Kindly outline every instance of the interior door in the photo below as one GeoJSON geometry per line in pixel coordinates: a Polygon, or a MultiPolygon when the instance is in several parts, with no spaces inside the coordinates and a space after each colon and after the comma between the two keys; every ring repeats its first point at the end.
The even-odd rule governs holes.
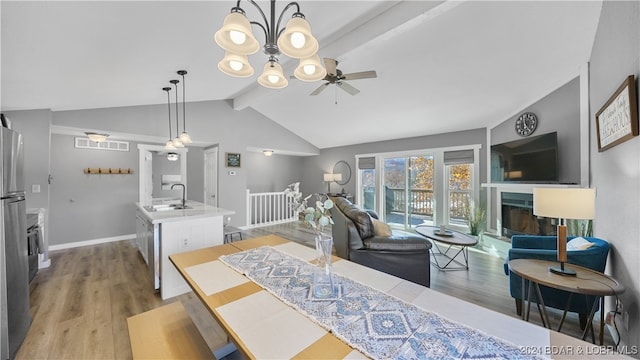
{"type": "Polygon", "coordinates": [[[217,147],[205,150],[204,155],[205,180],[204,193],[205,204],[211,206],[218,207],[218,197],[217,193],[218,185],[218,148],[217,147]]]}

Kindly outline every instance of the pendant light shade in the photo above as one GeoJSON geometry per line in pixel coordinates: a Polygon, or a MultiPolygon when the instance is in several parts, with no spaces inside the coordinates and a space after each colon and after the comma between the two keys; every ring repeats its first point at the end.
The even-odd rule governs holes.
{"type": "Polygon", "coordinates": [[[171,113],[170,102],[170,98],[169,91],[172,89],[169,87],[165,87],[161,90],[166,91],[167,95],[168,105],[168,109],[169,129],[169,139],[166,143],[165,145],[165,149],[170,150],[174,150],[176,149],[174,145],[173,144],[171,136],[171,113]]]}
{"type": "Polygon", "coordinates": [[[239,8],[234,8],[231,13],[226,16],[223,23],[223,27],[215,33],[215,40],[218,45],[225,50],[241,55],[248,55],[256,53],[259,50],[260,46],[252,32],[251,25],[244,13],[236,10],[239,8]]]}
{"type": "Polygon", "coordinates": [[[318,49],[318,42],[312,34],[310,25],[303,16],[298,15],[294,15],[288,22],[284,31],[279,37],[277,43],[278,47],[282,53],[290,57],[299,59],[309,57],[316,53],[318,49]]]}
{"type": "Polygon", "coordinates": [[[258,79],[259,84],[265,87],[275,89],[280,89],[285,87],[288,85],[288,81],[284,75],[283,70],[279,63],[275,60],[271,58],[265,65],[262,73],[258,79]]]}
{"type": "Polygon", "coordinates": [[[241,78],[253,76],[254,70],[248,60],[247,55],[240,55],[228,52],[225,52],[225,56],[218,64],[218,69],[224,73],[228,75],[241,78]]]}
{"type": "Polygon", "coordinates": [[[192,141],[189,134],[187,133],[186,128],[186,112],[185,89],[186,84],[185,80],[185,76],[188,72],[185,70],[180,70],[176,72],[182,76],[182,80],[183,98],[182,96],[183,104],[183,131],[180,135],[179,138],[182,144],[186,145],[192,143],[192,141]]]}
{"type": "Polygon", "coordinates": [[[179,80],[170,80],[170,84],[171,83],[175,86],[176,92],[176,136],[172,141],[174,147],[177,148],[183,148],[184,144],[180,141],[179,134],[179,123],[178,102],[178,90],[177,85],[179,82],[179,80]]]}
{"type": "Polygon", "coordinates": [[[321,64],[319,56],[315,53],[313,56],[301,59],[299,64],[294,73],[295,77],[300,80],[310,82],[321,80],[326,76],[327,72],[325,68],[321,64]]]}

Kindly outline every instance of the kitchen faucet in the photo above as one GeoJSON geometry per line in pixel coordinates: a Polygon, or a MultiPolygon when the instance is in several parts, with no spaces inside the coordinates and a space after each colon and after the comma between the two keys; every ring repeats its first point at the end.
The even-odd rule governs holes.
{"type": "Polygon", "coordinates": [[[171,185],[171,189],[174,189],[174,187],[179,186],[183,187],[182,188],[182,208],[184,208],[186,207],[185,190],[185,185],[181,183],[178,183],[171,185]]]}

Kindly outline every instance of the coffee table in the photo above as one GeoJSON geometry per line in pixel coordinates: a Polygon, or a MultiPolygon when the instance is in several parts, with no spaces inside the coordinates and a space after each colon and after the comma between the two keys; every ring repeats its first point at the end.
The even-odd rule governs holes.
{"type": "Polygon", "coordinates": [[[424,236],[433,241],[432,253],[433,257],[433,265],[440,270],[469,270],[468,255],[468,246],[475,246],[478,242],[476,238],[453,230],[447,230],[445,235],[439,235],[440,227],[430,226],[419,226],[414,229],[420,235],[424,236]],[[442,266],[438,260],[438,256],[444,257],[448,261],[442,266]],[[461,253],[464,259],[464,263],[456,259],[461,253]],[[443,252],[438,243],[444,244],[446,248],[443,252]],[[449,266],[454,262],[459,266],[449,266]],[[452,256],[448,253],[455,252],[452,256]]]}
{"type": "MultiPolygon", "coordinates": [[[[588,316],[588,321],[583,333],[582,339],[585,339],[590,328],[592,333],[592,342],[596,342],[593,338],[593,318],[600,302],[600,326],[599,341],[602,346],[604,338],[604,296],[616,296],[624,292],[625,288],[616,280],[610,276],[581,266],[570,264],[565,264],[566,267],[576,271],[576,276],[564,276],[550,272],[549,267],[556,266],[557,262],[533,259],[516,259],[509,261],[509,269],[522,278],[522,294],[524,294],[527,283],[529,287],[527,303],[527,310],[522,312],[522,319],[528,321],[531,303],[531,295],[534,291],[539,303],[538,307],[545,327],[551,327],[539,286],[541,285],[577,294],[589,295],[597,297],[588,316]]],[[[557,331],[560,331],[568,310],[565,309],[557,331]]],[[[571,295],[567,303],[571,302],[571,295]]]]}

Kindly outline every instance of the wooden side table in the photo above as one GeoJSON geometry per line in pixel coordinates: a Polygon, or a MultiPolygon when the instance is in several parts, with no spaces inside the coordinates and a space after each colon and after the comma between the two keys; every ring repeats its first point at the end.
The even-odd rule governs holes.
{"type": "MultiPolygon", "coordinates": [[[[610,276],[584,267],[565,263],[565,267],[570,268],[576,271],[576,276],[565,276],[551,273],[548,267],[557,266],[557,262],[533,259],[517,259],[509,261],[509,267],[511,271],[522,278],[522,293],[524,297],[527,282],[529,287],[526,316],[523,310],[522,315],[523,320],[528,320],[531,303],[531,295],[534,290],[539,303],[538,307],[542,317],[543,325],[551,329],[551,327],[539,286],[541,285],[569,292],[574,294],[597,296],[589,315],[587,325],[584,330],[582,339],[585,339],[590,327],[592,332],[592,342],[596,342],[593,338],[593,318],[600,302],[601,311],[599,341],[602,346],[604,339],[604,296],[616,296],[624,292],[624,286],[610,276]]],[[[560,331],[568,310],[564,310],[558,329],[560,331]]],[[[567,301],[571,302],[571,296],[567,301]]]]}

